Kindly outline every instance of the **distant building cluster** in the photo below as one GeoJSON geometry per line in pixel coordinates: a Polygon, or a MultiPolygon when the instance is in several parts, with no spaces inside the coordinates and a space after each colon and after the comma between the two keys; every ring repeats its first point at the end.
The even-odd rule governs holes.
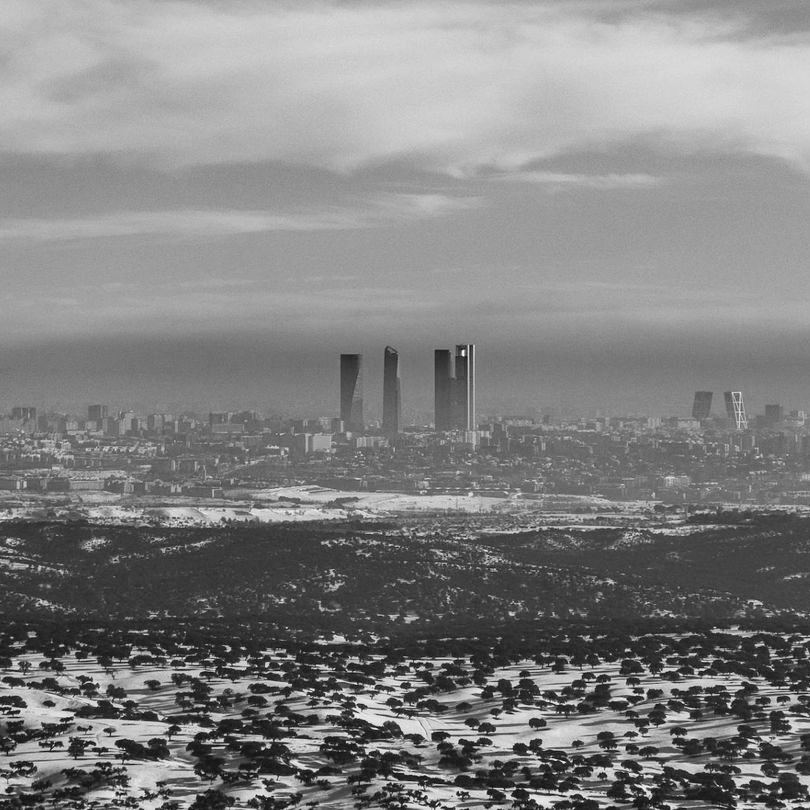
{"type": "MultiPolygon", "coordinates": [[[[461,430],[469,433],[477,429],[476,406],[475,344],[458,344],[454,353],[445,349],[436,349],[434,353],[434,426],[437,431],[461,430]]],[[[340,354],[340,417],[349,432],[360,433],[364,432],[363,399],[363,354],[340,354]]],[[[384,349],[382,433],[393,439],[401,432],[402,396],[398,351],[389,345],[384,349]]]]}
{"type": "Polygon", "coordinates": [[[365,411],[363,354],[341,353],[339,412],[315,417],[267,415],[251,410],[144,414],[93,403],[81,414],[43,412],[33,405],[16,405],[0,418],[0,485],[6,503],[27,498],[107,498],[112,496],[238,498],[251,489],[308,484],[348,491],[376,490],[463,495],[476,493],[508,498],[571,495],[623,499],[658,500],[668,504],[741,502],[810,504],[810,421],[804,412],[769,403],[762,414],[749,414],[741,390],[723,391],[720,414],[712,410],[716,395],[707,389],[694,392],[691,414],[672,416],[581,414],[559,409],[531,409],[520,415],[478,413],[476,403],[476,345],[459,343],[452,349],[433,350],[433,413],[425,412],[413,423],[403,424],[400,354],[392,345],[383,348],[382,419],[370,419],[365,411]]]}

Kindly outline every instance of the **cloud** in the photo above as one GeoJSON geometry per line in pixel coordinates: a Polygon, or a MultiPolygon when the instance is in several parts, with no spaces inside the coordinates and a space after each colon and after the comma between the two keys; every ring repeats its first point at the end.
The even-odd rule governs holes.
{"type": "Polygon", "coordinates": [[[543,171],[522,170],[514,172],[491,175],[488,179],[496,181],[501,181],[527,183],[548,186],[553,188],[574,187],[603,190],[647,188],[659,185],[663,182],[663,178],[644,173],[636,173],[618,174],[614,173],[598,175],[579,173],[567,173],[543,171]]]}
{"type": "Polygon", "coordinates": [[[294,4],[238,0],[227,3],[186,0],[92,0],[69,4],[58,0],[5,0],[0,73],[0,149],[11,153],[102,154],[172,166],[241,161],[277,161],[343,170],[395,160],[458,174],[474,174],[483,166],[517,170],[535,160],[585,148],[605,148],[641,138],[671,149],[753,153],[774,156],[810,169],[810,42],[806,34],[773,34],[751,26],[743,13],[666,13],[667,6],[640,2],[635,13],[627,3],[484,2],[432,3],[416,0],[388,4],[317,2],[294,4]]]}
{"type": "Polygon", "coordinates": [[[36,296],[15,294],[5,296],[10,315],[0,326],[0,333],[6,341],[30,339],[32,328],[40,335],[74,336],[107,333],[139,335],[156,334],[175,337],[198,330],[202,333],[215,334],[237,328],[259,335],[273,333],[327,337],[338,331],[366,336],[371,332],[383,333],[409,324],[408,334],[417,326],[429,332],[429,324],[446,311],[446,303],[431,293],[404,287],[364,285],[360,291],[354,283],[342,281],[339,277],[314,283],[281,282],[277,279],[238,280],[234,283],[212,284],[205,279],[178,283],[170,279],[163,283],[145,284],[139,281],[97,285],[72,285],[69,292],[44,290],[36,296]]]}
{"type": "Polygon", "coordinates": [[[214,210],[194,209],[122,212],[72,219],[53,219],[31,218],[0,219],[0,242],[45,242],[150,235],[164,235],[172,237],[217,237],[275,231],[299,232],[331,230],[350,230],[390,225],[395,223],[440,217],[477,207],[480,201],[475,197],[452,197],[439,194],[382,194],[354,207],[332,207],[283,213],[261,210],[214,210]]]}
{"type": "Polygon", "coordinates": [[[213,334],[238,326],[259,334],[279,332],[308,339],[333,333],[382,340],[384,335],[405,335],[415,340],[428,335],[461,334],[502,346],[533,339],[545,344],[588,339],[597,344],[606,336],[654,333],[660,329],[681,330],[684,336],[744,326],[755,331],[773,327],[777,315],[780,329],[807,329],[806,307],[800,298],[789,304],[777,298],[721,288],[703,289],[700,296],[676,284],[596,281],[559,281],[538,279],[517,284],[503,276],[485,290],[473,290],[459,308],[459,279],[439,279],[428,289],[403,276],[393,284],[365,281],[338,273],[320,277],[240,276],[224,278],[201,275],[180,280],[169,274],[158,280],[130,276],[123,280],[78,282],[72,277],[42,286],[34,295],[28,290],[6,293],[6,315],[0,330],[5,341],[28,340],[32,330],[40,334],[86,335],[94,333],[183,334],[195,329],[213,334]]]}

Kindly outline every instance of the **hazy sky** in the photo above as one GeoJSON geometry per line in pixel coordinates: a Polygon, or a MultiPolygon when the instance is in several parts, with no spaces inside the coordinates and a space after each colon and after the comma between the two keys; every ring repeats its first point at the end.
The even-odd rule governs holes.
{"type": "Polygon", "coordinates": [[[338,352],[365,351],[368,407],[379,409],[383,347],[389,342],[401,352],[406,410],[431,403],[431,349],[467,341],[479,344],[479,404],[506,409],[572,403],[618,410],[689,411],[693,389],[742,387],[753,410],[770,401],[810,408],[810,11],[807,2],[591,0],[464,2],[272,2],[261,0],[0,0],[0,257],[5,305],[0,323],[0,407],[26,400],[77,405],[93,400],[221,407],[240,404],[328,413],[337,409],[338,352]]]}

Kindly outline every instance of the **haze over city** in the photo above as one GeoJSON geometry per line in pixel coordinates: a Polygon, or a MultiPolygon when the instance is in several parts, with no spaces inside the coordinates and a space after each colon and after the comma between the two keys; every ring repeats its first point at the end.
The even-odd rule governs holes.
{"type": "Polygon", "coordinates": [[[82,3],[4,1],[5,59],[0,70],[0,254],[5,280],[0,371],[4,402],[41,401],[67,407],[95,400],[223,407],[241,405],[330,412],[336,408],[338,350],[366,354],[368,400],[379,390],[384,345],[400,349],[405,408],[430,409],[432,348],[466,340],[477,344],[480,407],[570,406],[687,413],[695,389],[743,388],[751,409],[776,400],[795,408],[808,403],[810,159],[810,16],[804,3],[622,2],[295,4],[87,0],[82,3]]]}

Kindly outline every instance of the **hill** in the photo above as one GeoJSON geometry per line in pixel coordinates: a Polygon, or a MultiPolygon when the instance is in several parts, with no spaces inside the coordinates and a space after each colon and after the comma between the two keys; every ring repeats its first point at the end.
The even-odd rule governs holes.
{"type": "Polygon", "coordinates": [[[357,626],[379,631],[394,626],[534,620],[624,621],[665,618],[723,622],[768,616],[794,616],[802,619],[808,614],[807,580],[810,575],[810,520],[798,516],[759,517],[739,525],[696,525],[687,534],[680,529],[555,527],[499,534],[488,528],[486,519],[412,520],[399,524],[371,520],[184,528],[93,525],[85,522],[7,522],[0,525],[0,608],[6,616],[57,615],[91,618],[147,618],[157,616],[257,617],[280,626],[343,631],[357,626]]]}

